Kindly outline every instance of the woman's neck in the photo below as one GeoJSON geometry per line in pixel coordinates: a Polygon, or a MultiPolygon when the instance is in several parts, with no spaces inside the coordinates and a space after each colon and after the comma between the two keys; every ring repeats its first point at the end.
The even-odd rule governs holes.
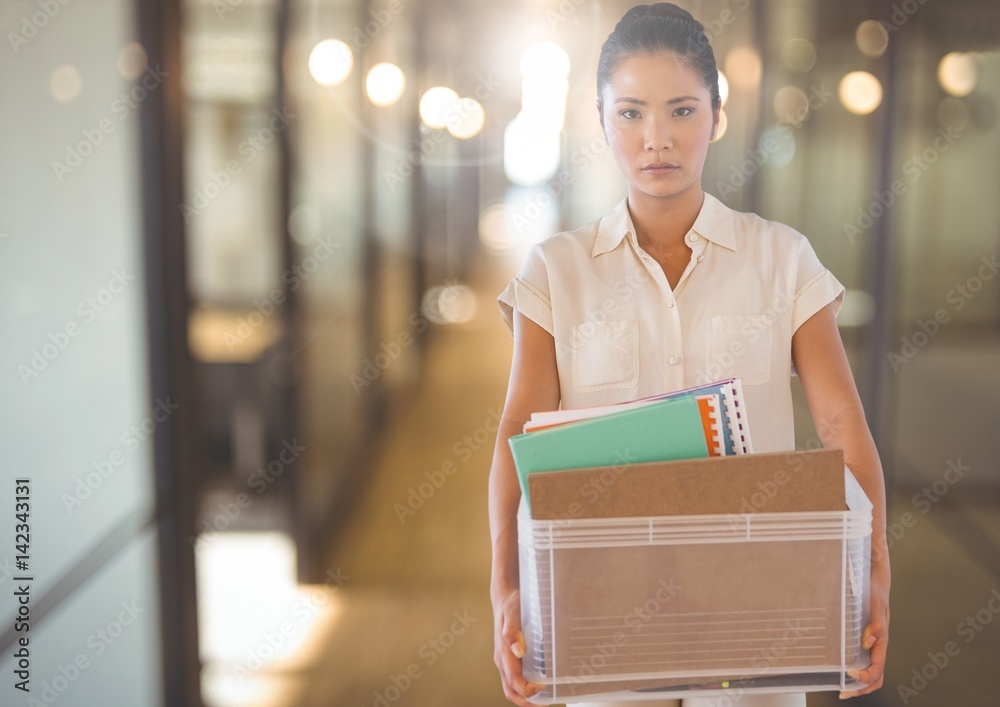
{"type": "Polygon", "coordinates": [[[684,242],[684,238],[694,224],[703,205],[704,193],[699,184],[694,187],[672,197],[655,197],[630,188],[628,195],[628,207],[640,247],[657,257],[667,257],[678,254],[686,255],[690,253],[690,247],[684,242]]]}

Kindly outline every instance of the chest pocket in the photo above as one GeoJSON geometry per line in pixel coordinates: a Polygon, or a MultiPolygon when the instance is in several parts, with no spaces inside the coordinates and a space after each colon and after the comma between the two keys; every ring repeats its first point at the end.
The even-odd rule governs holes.
{"type": "Polygon", "coordinates": [[[572,376],[575,389],[580,393],[615,388],[629,388],[637,386],[639,375],[638,346],[638,322],[634,320],[618,320],[616,321],[590,322],[574,325],[572,329],[572,376]]]}
{"type": "Polygon", "coordinates": [[[711,317],[708,323],[706,368],[712,381],[738,376],[744,385],[757,385],[767,383],[770,377],[772,340],[772,319],[765,314],[749,315],[724,315],[711,317]]]}

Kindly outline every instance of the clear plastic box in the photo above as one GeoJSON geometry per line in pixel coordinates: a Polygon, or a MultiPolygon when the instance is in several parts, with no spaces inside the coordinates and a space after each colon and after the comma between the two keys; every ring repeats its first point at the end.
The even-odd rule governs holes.
{"type": "Polygon", "coordinates": [[[846,673],[869,665],[870,653],[861,646],[861,633],[869,620],[870,551],[872,505],[850,471],[845,466],[846,511],[552,520],[531,520],[523,503],[518,514],[522,628],[528,648],[522,662],[525,677],[548,687],[530,700],[539,704],[605,700],[645,700],[691,696],[736,696],[751,693],[851,690],[863,686],[846,673]]]}

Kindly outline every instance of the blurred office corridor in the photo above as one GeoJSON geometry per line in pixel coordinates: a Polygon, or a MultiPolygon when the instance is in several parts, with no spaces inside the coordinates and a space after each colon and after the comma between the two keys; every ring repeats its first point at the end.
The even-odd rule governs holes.
{"type": "MultiPolygon", "coordinates": [[[[420,705],[499,705],[505,703],[492,660],[492,617],[488,589],[490,550],[485,487],[501,408],[512,343],[490,299],[501,289],[510,258],[478,257],[470,273],[478,306],[474,316],[462,327],[437,330],[429,344],[426,366],[418,382],[391,406],[383,438],[374,448],[324,567],[319,584],[304,586],[240,649],[230,665],[207,668],[215,705],[345,705],[377,703],[377,695],[387,696],[388,703],[420,705]],[[250,655],[267,653],[269,632],[279,642],[296,642],[299,647],[257,669],[250,655]],[[284,639],[278,627],[286,622],[307,635],[284,639]]],[[[416,353],[403,350],[397,363],[416,353]]],[[[217,607],[205,604],[204,609],[210,616],[217,607]]],[[[231,603],[233,596],[220,596],[221,603],[231,603]]]]}
{"type": "MultiPolygon", "coordinates": [[[[493,661],[487,481],[513,346],[495,301],[534,243],[602,216],[625,195],[625,186],[593,107],[599,47],[630,4],[622,0],[88,0],[0,0],[0,156],[0,478],[0,544],[0,704],[69,707],[258,707],[506,705],[493,661]],[[24,694],[11,678],[24,660],[33,691],[24,694]],[[30,491],[29,515],[15,519],[17,488],[30,491]],[[30,646],[23,646],[14,618],[30,613],[30,646]],[[15,542],[15,521],[31,525],[30,543],[15,542]]],[[[724,100],[720,133],[708,149],[702,187],[732,208],[786,223],[800,232],[848,291],[837,321],[885,472],[893,575],[889,661],[883,690],[855,702],[868,707],[1000,706],[1000,170],[1000,4],[990,0],[684,0],[714,45],[724,100]]],[[[792,378],[798,449],[819,444],[799,382],[792,378]]],[[[836,693],[814,693],[808,707],[834,705],[836,693]]]]}
{"type": "Polygon", "coordinates": [[[335,628],[310,680],[304,680],[299,705],[368,704],[375,700],[374,693],[391,694],[394,679],[416,664],[421,675],[397,702],[418,705],[500,705],[505,703],[493,661],[493,624],[489,596],[490,545],[486,501],[486,486],[498,418],[502,410],[511,339],[498,319],[489,295],[502,289],[502,271],[489,258],[474,269],[478,306],[474,318],[462,328],[442,331],[431,342],[425,375],[392,413],[372,471],[331,554],[330,564],[352,577],[343,587],[344,626],[335,628]]]}

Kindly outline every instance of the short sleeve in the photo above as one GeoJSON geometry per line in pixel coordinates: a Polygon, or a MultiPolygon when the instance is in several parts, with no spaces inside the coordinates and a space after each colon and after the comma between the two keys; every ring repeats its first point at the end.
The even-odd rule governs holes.
{"type": "Polygon", "coordinates": [[[845,288],[833,274],[822,265],[809,241],[803,235],[798,259],[792,310],[792,335],[806,321],[822,308],[833,302],[835,316],[839,313],[846,292],[845,288]]]}
{"type": "Polygon", "coordinates": [[[510,282],[497,299],[502,319],[513,337],[513,311],[517,310],[553,335],[553,326],[548,274],[540,242],[536,243],[530,250],[521,271],[510,282]]]}

